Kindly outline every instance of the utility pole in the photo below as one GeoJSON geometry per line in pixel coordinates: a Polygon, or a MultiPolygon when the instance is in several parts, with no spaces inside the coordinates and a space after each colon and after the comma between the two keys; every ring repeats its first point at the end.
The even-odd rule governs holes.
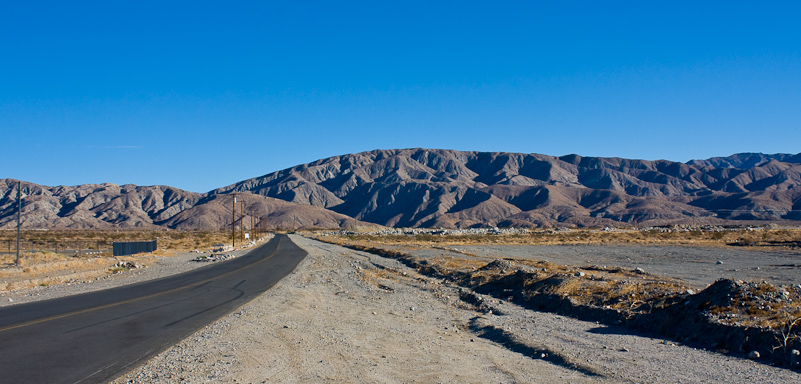
{"type": "Polygon", "coordinates": [[[16,249],[16,265],[19,269],[20,263],[20,239],[21,217],[21,182],[18,180],[17,197],[18,208],[17,217],[17,226],[16,249]]]}
{"type": "Polygon", "coordinates": [[[244,245],[245,240],[244,237],[244,224],[245,224],[244,220],[245,214],[244,203],[244,199],[240,201],[241,205],[240,229],[240,233],[241,239],[244,245]]]}
{"type": "Polygon", "coordinates": [[[235,218],[235,214],[236,202],[237,202],[236,198],[237,194],[233,193],[234,199],[233,198],[232,216],[232,248],[235,248],[235,225],[236,221],[235,218]]]}

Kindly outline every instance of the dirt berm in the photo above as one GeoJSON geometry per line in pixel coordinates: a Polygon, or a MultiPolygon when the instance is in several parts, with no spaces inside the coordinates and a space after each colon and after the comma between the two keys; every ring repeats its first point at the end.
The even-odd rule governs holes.
{"type": "MultiPolygon", "coordinates": [[[[763,282],[745,282],[722,279],[697,292],[676,280],[646,273],[640,269],[626,270],[620,268],[594,267],[577,268],[540,261],[505,259],[477,265],[475,260],[449,258],[421,259],[407,253],[360,244],[347,243],[340,245],[398,260],[423,274],[449,280],[463,287],[535,310],[549,312],[584,320],[624,326],[643,335],[663,338],[720,353],[756,359],[763,363],[799,370],[801,366],[801,334],[801,286],[778,286],[763,282]]],[[[479,304],[466,289],[462,300],[479,304]]]]}

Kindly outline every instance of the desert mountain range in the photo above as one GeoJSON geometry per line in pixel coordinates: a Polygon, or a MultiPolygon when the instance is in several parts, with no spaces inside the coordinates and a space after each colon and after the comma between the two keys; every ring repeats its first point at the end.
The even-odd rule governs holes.
{"type": "MultiPolygon", "coordinates": [[[[777,222],[801,220],[801,155],[746,153],[682,163],[663,160],[653,161],[568,155],[559,157],[536,154],[420,149],[378,150],[332,157],[243,181],[205,193],[188,192],[173,187],[100,184],[49,187],[23,182],[23,228],[133,228],[218,229],[231,226],[233,192],[244,202],[246,227],[254,223],[266,228],[342,228],[375,225],[395,227],[445,227],[497,226],[502,227],[658,225],[679,223],[718,224],[769,220],[777,222]]],[[[16,224],[16,180],[0,179],[0,228],[13,228],[16,224]]]]}

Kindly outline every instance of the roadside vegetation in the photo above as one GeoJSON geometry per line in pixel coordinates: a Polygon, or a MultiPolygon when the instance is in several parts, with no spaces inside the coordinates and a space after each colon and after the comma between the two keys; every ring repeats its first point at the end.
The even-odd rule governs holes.
{"type": "Polygon", "coordinates": [[[567,245],[590,244],[667,244],[713,246],[741,246],[801,248],[801,228],[732,228],[710,227],[674,226],[670,227],[639,229],[573,229],[551,230],[533,229],[524,234],[480,234],[446,235],[427,233],[421,233],[408,235],[369,233],[354,233],[315,231],[314,236],[330,236],[336,239],[345,239],[356,242],[360,241],[388,245],[438,245],[442,246],[506,244],[513,245],[567,245]]]}
{"type": "Polygon", "coordinates": [[[189,252],[194,250],[207,251],[215,244],[231,244],[231,232],[193,231],[113,231],[67,230],[25,231],[21,232],[20,267],[16,267],[16,232],[9,230],[0,231],[0,292],[5,292],[33,287],[95,280],[108,275],[128,270],[124,265],[147,265],[155,261],[157,257],[169,257],[181,252],[189,252]],[[155,239],[158,243],[158,250],[152,253],[117,257],[112,256],[112,241],[146,241],[155,239]]]}

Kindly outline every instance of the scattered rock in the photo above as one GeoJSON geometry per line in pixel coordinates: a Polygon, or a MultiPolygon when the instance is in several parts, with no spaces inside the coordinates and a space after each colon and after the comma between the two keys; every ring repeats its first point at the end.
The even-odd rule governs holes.
{"type": "Polygon", "coordinates": [[[574,275],[577,277],[581,277],[585,276],[585,273],[581,271],[577,271],[574,275]]]}
{"type": "Polygon", "coordinates": [[[192,261],[199,262],[215,262],[227,260],[237,256],[230,254],[212,254],[207,256],[206,255],[202,255],[192,259],[192,261]]]}
{"type": "Polygon", "coordinates": [[[715,263],[718,265],[720,265],[724,263],[720,260],[719,260],[715,263]]]}
{"type": "Polygon", "coordinates": [[[121,261],[115,264],[114,264],[113,268],[135,269],[137,269],[141,268],[141,266],[132,262],[125,261],[121,261]]]}
{"type": "Polygon", "coordinates": [[[644,274],[645,272],[642,268],[638,267],[634,269],[634,272],[638,274],[644,274]]]}
{"type": "Polygon", "coordinates": [[[513,269],[513,265],[512,261],[499,259],[500,260],[495,260],[480,268],[479,270],[485,271],[488,270],[499,270],[503,271],[513,269]]]}
{"type": "Polygon", "coordinates": [[[755,360],[760,358],[760,353],[757,351],[752,351],[747,354],[748,359],[755,360]]]}

